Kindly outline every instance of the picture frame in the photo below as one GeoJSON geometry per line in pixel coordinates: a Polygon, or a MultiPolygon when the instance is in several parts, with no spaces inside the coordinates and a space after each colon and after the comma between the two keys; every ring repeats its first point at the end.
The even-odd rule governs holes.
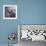
{"type": "Polygon", "coordinates": [[[3,19],[17,19],[17,5],[3,5],[3,19]]]}

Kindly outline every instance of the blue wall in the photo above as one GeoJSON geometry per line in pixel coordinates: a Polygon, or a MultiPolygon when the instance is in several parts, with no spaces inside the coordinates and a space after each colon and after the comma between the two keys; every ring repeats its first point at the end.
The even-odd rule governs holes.
{"type": "MultiPolygon", "coordinates": [[[[10,32],[16,32],[17,35],[18,30],[17,29],[17,25],[20,24],[46,24],[46,0],[0,0],[0,45],[2,43],[6,43],[7,45],[8,41],[7,37],[10,32]],[[3,5],[4,5],[8,4],[6,5],[11,4],[16,5],[16,3],[18,7],[17,10],[17,16],[18,16],[17,20],[4,20],[3,17],[3,5]]],[[[16,42],[17,44],[17,40],[16,38],[16,42]]]]}
{"type": "Polygon", "coordinates": [[[21,20],[21,24],[46,24],[46,0],[23,0],[22,13],[21,20]]]}
{"type": "MultiPolygon", "coordinates": [[[[17,25],[20,21],[19,22],[20,17],[20,13],[21,9],[19,8],[21,5],[20,4],[20,0],[19,2],[14,0],[15,1],[11,0],[7,1],[9,0],[0,0],[0,44],[5,44],[6,42],[6,45],[9,41],[8,40],[8,34],[11,32],[16,32],[16,35],[18,35],[17,25]],[[18,7],[18,19],[16,20],[4,20],[3,17],[3,5],[9,5],[7,4],[16,5],[20,5],[18,7]],[[19,9],[20,9],[20,10],[19,11],[19,9]]],[[[17,41],[18,37],[15,42],[18,43],[18,39],[17,41]]]]}

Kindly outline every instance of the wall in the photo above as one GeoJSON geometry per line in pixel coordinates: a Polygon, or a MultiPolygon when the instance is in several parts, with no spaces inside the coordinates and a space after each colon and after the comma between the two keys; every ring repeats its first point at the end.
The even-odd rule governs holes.
{"type": "Polygon", "coordinates": [[[46,24],[46,0],[23,0],[23,9],[22,10],[24,11],[22,11],[21,24],[46,24]]]}
{"type": "MultiPolygon", "coordinates": [[[[10,1],[6,0],[0,0],[0,44],[7,44],[9,42],[8,38],[8,34],[11,32],[16,32],[16,35],[18,35],[17,25],[20,21],[19,22],[20,17],[21,13],[20,15],[21,8],[20,10],[21,6],[21,3],[20,5],[21,1],[19,0],[20,1],[16,0],[8,0],[10,1]],[[18,5],[18,19],[16,20],[4,20],[3,17],[3,5],[8,5],[9,4],[14,5],[18,5]]],[[[17,37],[16,41],[14,42],[18,43],[18,39],[17,41],[18,37],[17,37]]]]}
{"type": "MultiPolygon", "coordinates": [[[[8,41],[7,37],[10,32],[18,32],[17,27],[18,24],[46,24],[46,0],[0,0],[0,44],[4,44],[9,42],[8,41]],[[5,5],[6,4],[15,4],[13,5],[17,4],[18,8],[17,9],[18,12],[17,13],[18,19],[16,20],[3,20],[3,5],[5,5]]],[[[17,44],[17,39],[16,42],[17,44]]]]}

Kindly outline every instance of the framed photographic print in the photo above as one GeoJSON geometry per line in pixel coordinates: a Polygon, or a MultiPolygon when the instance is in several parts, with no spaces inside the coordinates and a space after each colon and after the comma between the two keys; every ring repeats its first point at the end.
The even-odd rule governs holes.
{"type": "Polygon", "coordinates": [[[17,5],[3,5],[3,19],[17,19],[17,5]]]}

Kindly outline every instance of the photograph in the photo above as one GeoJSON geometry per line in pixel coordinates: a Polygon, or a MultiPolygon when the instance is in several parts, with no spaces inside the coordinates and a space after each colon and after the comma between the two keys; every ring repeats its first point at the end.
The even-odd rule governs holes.
{"type": "Polygon", "coordinates": [[[17,19],[17,5],[3,5],[3,19],[17,19]]]}

